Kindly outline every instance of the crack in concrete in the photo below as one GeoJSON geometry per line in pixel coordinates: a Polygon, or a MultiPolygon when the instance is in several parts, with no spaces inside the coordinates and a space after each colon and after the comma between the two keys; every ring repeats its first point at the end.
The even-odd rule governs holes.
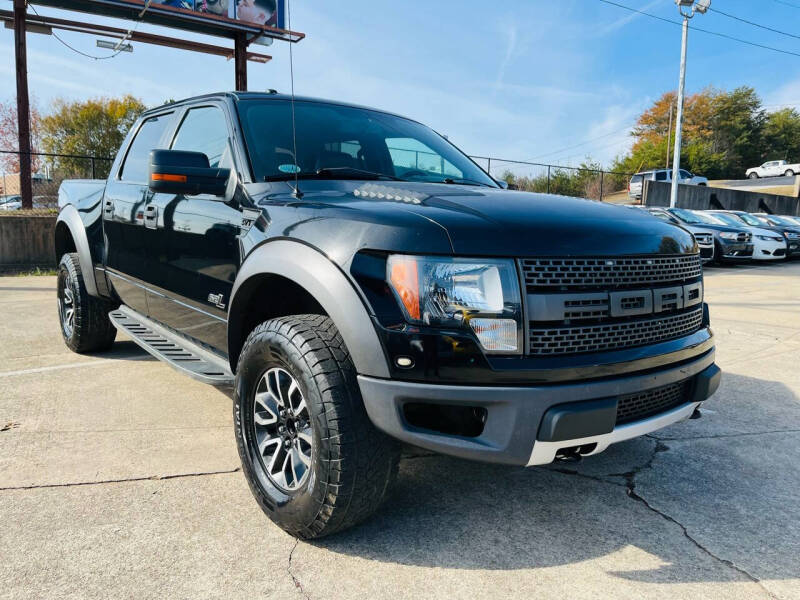
{"type": "Polygon", "coordinates": [[[774,594],[764,586],[760,579],[751,574],[746,570],[738,566],[730,560],[718,556],[691,535],[686,526],[673,517],[659,510],[652,505],[643,497],[635,491],[636,484],[635,479],[638,474],[653,467],[653,463],[659,453],[668,451],[669,447],[662,443],[661,439],[648,435],[645,436],[656,441],[653,451],[646,462],[626,472],[620,473],[611,473],[604,476],[594,476],[581,473],[572,469],[552,468],[547,470],[569,475],[574,475],[609,485],[625,487],[627,496],[633,500],[641,503],[650,511],[680,528],[684,537],[688,540],[697,548],[712,559],[730,568],[757,585],[771,598],[777,598],[774,594]],[[605,477],[625,477],[624,485],[605,479],[605,477]]]}
{"type": "Polygon", "coordinates": [[[292,562],[294,553],[298,546],[300,541],[299,539],[295,539],[295,542],[288,556],[287,572],[291,578],[296,588],[306,599],[310,600],[310,597],[299,580],[294,574],[292,570],[292,562]]]}
{"type": "Polygon", "coordinates": [[[97,481],[79,482],[52,484],[43,484],[24,486],[18,486],[0,487],[0,491],[28,490],[53,488],[76,487],[131,482],[168,480],[173,479],[198,477],[214,475],[229,474],[238,472],[242,469],[239,467],[233,469],[216,471],[191,473],[167,475],[159,475],[129,478],[103,480],[97,481]]]}

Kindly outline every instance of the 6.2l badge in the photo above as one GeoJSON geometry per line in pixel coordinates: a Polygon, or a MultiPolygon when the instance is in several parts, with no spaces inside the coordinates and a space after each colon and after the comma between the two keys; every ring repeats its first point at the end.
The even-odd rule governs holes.
{"type": "Polygon", "coordinates": [[[224,294],[216,294],[210,293],[207,298],[208,302],[212,303],[217,307],[224,310],[226,307],[224,294]]]}

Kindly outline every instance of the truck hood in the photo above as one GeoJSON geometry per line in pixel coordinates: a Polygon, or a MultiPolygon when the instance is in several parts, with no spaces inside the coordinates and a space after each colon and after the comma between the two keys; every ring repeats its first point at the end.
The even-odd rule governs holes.
{"type": "MultiPolygon", "coordinates": [[[[596,201],[568,197],[471,186],[382,181],[329,181],[308,180],[300,182],[304,203],[329,207],[331,216],[339,213],[344,218],[386,223],[394,219],[398,227],[410,227],[403,215],[418,215],[420,225],[425,222],[434,223],[444,229],[455,254],[481,256],[603,256],[692,253],[696,250],[692,234],[681,228],[664,222],[646,213],[596,201]]],[[[281,201],[273,183],[272,201],[281,201]]],[[[425,244],[407,250],[425,252],[425,244]]]]}

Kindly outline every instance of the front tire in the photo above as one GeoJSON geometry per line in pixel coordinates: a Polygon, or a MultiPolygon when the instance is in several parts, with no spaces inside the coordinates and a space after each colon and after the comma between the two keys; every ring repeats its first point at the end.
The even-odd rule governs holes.
{"type": "Polygon", "coordinates": [[[750,179],[758,179],[759,177],[759,175],[757,173],[753,172],[747,177],[750,179]]]}
{"type": "Polygon", "coordinates": [[[790,169],[786,171],[784,175],[787,177],[794,177],[795,175],[794,171],[790,169]]]}
{"type": "Polygon", "coordinates": [[[88,295],[77,253],[69,253],[62,256],[58,269],[57,292],[59,314],[62,336],[67,346],[76,353],[84,353],[108,350],[113,343],[116,336],[116,331],[107,314],[117,307],[114,303],[88,295]]]}
{"type": "Polygon", "coordinates": [[[367,416],[356,379],[356,371],[338,330],[329,318],[321,315],[296,315],[266,321],[250,333],[239,358],[235,382],[234,420],[237,445],[246,479],[257,502],[272,521],[292,535],[306,539],[323,537],[352,526],[366,519],[379,507],[396,476],[399,458],[399,444],[375,428],[367,416]]]}

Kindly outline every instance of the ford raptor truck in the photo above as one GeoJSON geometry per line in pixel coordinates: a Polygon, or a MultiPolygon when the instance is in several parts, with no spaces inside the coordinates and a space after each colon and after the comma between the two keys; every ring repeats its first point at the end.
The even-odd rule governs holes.
{"type": "Polygon", "coordinates": [[[314,539],[352,526],[373,513],[390,492],[402,443],[462,458],[508,465],[541,465],[600,453],[611,445],[686,419],[717,390],[720,378],[704,295],[701,258],[691,233],[644,213],[589,200],[506,190],[445,138],[418,122],[386,112],[329,101],[256,93],[220,93],[185,100],[145,112],[125,138],[106,180],[66,180],[60,188],[55,247],[59,261],[57,292],[61,332],[68,347],[79,353],[109,350],[119,330],[175,369],[209,384],[232,388],[235,434],[244,474],[258,503],[271,519],[294,536],[314,539]]]}

